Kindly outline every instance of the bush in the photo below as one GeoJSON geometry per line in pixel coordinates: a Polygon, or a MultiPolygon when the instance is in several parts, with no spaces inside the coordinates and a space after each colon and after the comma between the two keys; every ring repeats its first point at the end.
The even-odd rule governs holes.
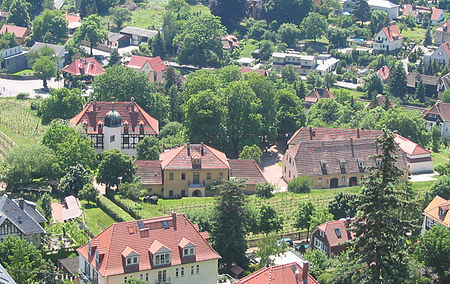
{"type": "Polygon", "coordinates": [[[18,93],[16,97],[16,99],[21,100],[27,100],[29,98],[29,94],[27,93],[18,93]]]}
{"type": "Polygon", "coordinates": [[[273,192],[276,190],[276,186],[275,185],[268,182],[266,182],[264,183],[258,184],[256,187],[256,194],[258,197],[265,198],[269,198],[273,196],[273,192]]]}
{"type": "Polygon", "coordinates": [[[97,206],[110,216],[117,222],[131,221],[134,220],[131,216],[124,211],[110,200],[104,196],[103,195],[99,195],[97,199],[97,206]]]}
{"type": "Polygon", "coordinates": [[[140,182],[134,182],[129,183],[127,182],[119,184],[118,189],[118,193],[125,197],[134,201],[139,201],[140,198],[142,194],[142,187],[140,182]]]}
{"type": "Polygon", "coordinates": [[[311,191],[311,186],[312,188],[311,181],[308,176],[298,176],[289,182],[288,186],[288,190],[289,192],[300,193],[307,193],[311,191]]]}
{"type": "Polygon", "coordinates": [[[112,198],[114,203],[126,212],[136,219],[141,219],[143,218],[140,211],[140,208],[137,208],[136,203],[133,201],[125,198],[120,195],[114,195],[112,198]]]}

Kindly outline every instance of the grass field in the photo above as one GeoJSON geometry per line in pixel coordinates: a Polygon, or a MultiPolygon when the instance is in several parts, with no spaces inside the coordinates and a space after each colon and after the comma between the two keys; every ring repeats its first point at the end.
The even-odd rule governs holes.
{"type": "Polygon", "coordinates": [[[335,94],[336,91],[340,90],[344,90],[349,92],[354,98],[358,98],[364,95],[364,93],[356,90],[347,89],[343,88],[336,87],[332,88],[330,90],[331,93],[335,94]]]}
{"type": "Polygon", "coordinates": [[[81,201],[83,209],[83,210],[86,216],[86,223],[89,229],[92,233],[96,235],[109,226],[116,222],[101,209],[97,207],[93,204],[87,204],[87,201],[83,200],[81,201]]]}
{"type": "Polygon", "coordinates": [[[249,40],[248,40],[242,45],[242,49],[240,55],[242,57],[248,57],[252,58],[251,53],[258,48],[258,42],[252,39],[249,40]]]}
{"type": "Polygon", "coordinates": [[[450,161],[450,148],[442,148],[441,147],[440,152],[431,154],[433,159],[434,159],[434,167],[445,164],[446,163],[450,161]]]}
{"type": "Polygon", "coordinates": [[[422,43],[425,37],[426,29],[420,28],[414,28],[414,30],[409,29],[405,30],[404,29],[401,33],[403,37],[408,39],[417,43],[422,43]]]}
{"type": "Polygon", "coordinates": [[[20,71],[13,74],[14,75],[20,76],[21,75],[29,75],[34,74],[34,71],[30,69],[27,69],[20,71]]]}

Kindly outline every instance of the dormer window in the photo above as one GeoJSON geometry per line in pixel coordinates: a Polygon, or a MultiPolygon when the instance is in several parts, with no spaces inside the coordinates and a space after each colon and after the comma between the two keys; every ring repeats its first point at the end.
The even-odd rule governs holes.
{"type": "Polygon", "coordinates": [[[126,258],[126,265],[128,266],[135,265],[139,264],[139,257],[137,256],[130,256],[126,258]]]}
{"type": "Polygon", "coordinates": [[[345,162],[345,160],[340,160],[339,162],[341,173],[344,174],[346,173],[345,162]]]}
{"type": "Polygon", "coordinates": [[[162,253],[160,254],[156,254],[153,259],[154,265],[162,265],[169,264],[171,262],[171,258],[170,253],[162,253]]]}
{"type": "Polygon", "coordinates": [[[341,238],[341,233],[339,228],[336,228],[335,231],[337,238],[341,238]]]}
{"type": "Polygon", "coordinates": [[[326,175],[327,173],[327,166],[325,162],[321,161],[320,163],[322,174],[326,175]]]}
{"type": "Polygon", "coordinates": [[[170,249],[156,239],[152,244],[149,249],[150,254],[151,254],[153,265],[157,266],[162,265],[166,265],[171,263],[171,255],[172,253],[170,249]]]}
{"type": "Polygon", "coordinates": [[[195,256],[196,252],[196,245],[189,240],[187,238],[183,237],[178,244],[180,249],[180,255],[182,252],[182,256],[184,257],[195,256]]]}
{"type": "Polygon", "coordinates": [[[184,248],[183,251],[183,257],[190,256],[196,255],[195,254],[195,247],[192,247],[188,248],[184,248]]]}
{"type": "Polygon", "coordinates": [[[138,265],[139,263],[139,254],[135,250],[128,246],[126,246],[122,253],[125,263],[126,266],[138,265]]]}

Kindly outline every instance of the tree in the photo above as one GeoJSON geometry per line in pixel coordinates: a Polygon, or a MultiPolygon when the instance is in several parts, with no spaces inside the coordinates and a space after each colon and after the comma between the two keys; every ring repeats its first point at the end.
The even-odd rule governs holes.
{"type": "Polygon", "coordinates": [[[287,188],[289,192],[300,193],[305,193],[310,192],[312,186],[311,185],[311,181],[309,177],[305,176],[298,176],[291,180],[288,184],[288,188],[287,188]]]}
{"type": "Polygon", "coordinates": [[[311,230],[313,228],[315,228],[322,224],[333,220],[333,214],[330,213],[327,208],[323,207],[318,207],[313,211],[313,215],[311,217],[310,226],[311,230]]]}
{"type": "Polygon", "coordinates": [[[290,84],[293,84],[297,79],[298,81],[298,75],[292,65],[288,65],[284,67],[283,67],[281,71],[281,76],[283,80],[283,82],[290,84]]]}
{"type": "Polygon", "coordinates": [[[246,0],[212,0],[210,3],[210,7],[212,14],[220,17],[223,25],[230,31],[239,26],[239,24],[245,16],[246,12],[246,0]]]}
{"type": "Polygon", "coordinates": [[[161,152],[161,149],[160,144],[158,139],[159,138],[146,136],[144,139],[140,140],[136,147],[137,152],[136,159],[139,160],[158,160],[161,152]]]}
{"type": "Polygon", "coordinates": [[[124,24],[125,23],[130,21],[132,17],[132,13],[129,9],[116,6],[117,7],[111,7],[109,10],[111,17],[111,19],[116,26],[117,30],[123,29],[122,28],[124,24]]]}
{"type": "Polygon", "coordinates": [[[9,5],[8,17],[6,21],[8,23],[23,27],[29,27],[31,23],[29,11],[30,9],[30,5],[24,0],[12,0],[10,7],[9,5]]]}
{"type": "Polygon", "coordinates": [[[180,31],[174,39],[174,42],[178,44],[178,61],[182,64],[189,64],[201,67],[207,67],[205,66],[215,67],[220,66],[223,55],[223,51],[222,47],[221,38],[225,33],[225,29],[221,24],[219,18],[208,14],[201,14],[200,16],[189,18],[181,27],[180,31]]]}
{"type": "Polygon", "coordinates": [[[211,232],[213,246],[222,258],[221,261],[226,264],[227,269],[230,269],[232,264],[235,263],[242,267],[246,266],[247,260],[245,253],[247,248],[247,244],[245,234],[246,215],[245,202],[245,196],[243,192],[245,188],[243,181],[232,180],[225,180],[222,184],[217,186],[219,194],[216,198],[215,210],[213,212],[213,226],[211,232]]]}
{"type": "Polygon", "coordinates": [[[329,89],[333,87],[336,82],[336,77],[333,73],[329,72],[327,72],[324,77],[323,80],[323,84],[325,88],[329,89]]]}
{"type": "Polygon", "coordinates": [[[380,76],[376,73],[371,73],[373,74],[368,75],[366,79],[364,81],[364,89],[366,92],[368,98],[370,99],[374,98],[378,94],[382,94],[384,93],[383,82],[380,76]]]}
{"type": "Polygon", "coordinates": [[[99,194],[98,190],[94,187],[92,183],[88,183],[83,186],[83,187],[79,192],[79,197],[84,200],[87,200],[89,205],[90,201],[91,202],[95,203],[99,194]]]}
{"type": "Polygon", "coordinates": [[[175,85],[172,85],[168,90],[167,94],[169,98],[170,102],[170,120],[173,121],[181,121],[183,117],[182,108],[181,106],[183,102],[183,99],[181,94],[175,85]]]}
{"type": "Polygon", "coordinates": [[[132,278],[127,280],[123,283],[128,284],[144,284],[148,283],[142,280],[132,278]]]}
{"type": "Polygon", "coordinates": [[[133,158],[120,152],[121,150],[115,149],[104,151],[101,155],[101,161],[98,168],[97,182],[106,184],[108,188],[115,185],[118,185],[122,182],[133,182],[134,176],[136,169],[133,163],[133,158]]]}
{"type": "Polygon", "coordinates": [[[328,209],[331,214],[333,214],[335,220],[336,220],[347,217],[352,217],[354,216],[356,212],[355,207],[355,203],[357,199],[357,195],[356,194],[344,193],[341,192],[336,195],[333,198],[330,202],[328,206],[328,209]]]}
{"type": "Polygon", "coordinates": [[[275,98],[276,98],[276,107],[277,111],[276,116],[278,134],[282,136],[286,134],[290,134],[305,124],[306,119],[305,115],[302,101],[298,98],[294,91],[289,89],[281,89],[277,91],[275,98]]]}
{"type": "Polygon", "coordinates": [[[307,92],[304,81],[300,79],[297,79],[294,83],[294,88],[296,92],[297,97],[301,100],[302,100],[306,97],[307,93],[307,92]]]}
{"type": "Polygon", "coordinates": [[[270,233],[265,235],[260,239],[258,240],[257,245],[258,249],[255,253],[256,257],[260,259],[258,264],[258,268],[273,266],[274,262],[274,258],[287,250],[287,243],[283,242],[277,243],[277,235],[274,233],[270,233]]]}
{"type": "Polygon", "coordinates": [[[446,91],[441,94],[441,98],[443,102],[448,103],[450,103],[450,90],[448,90],[446,91]]]}
{"type": "Polygon", "coordinates": [[[408,265],[405,241],[409,226],[396,212],[397,208],[402,206],[402,201],[399,197],[394,185],[404,173],[401,169],[396,166],[398,146],[394,140],[394,135],[391,131],[384,129],[382,135],[377,140],[381,150],[375,158],[380,161],[380,165],[371,169],[365,179],[362,190],[357,202],[357,209],[356,220],[352,223],[355,236],[353,248],[350,252],[351,258],[354,263],[360,264],[358,274],[370,283],[382,283],[389,278],[389,283],[400,283],[408,278],[408,265]]]}
{"type": "Polygon", "coordinates": [[[77,196],[79,191],[83,188],[85,184],[91,183],[91,177],[89,171],[83,167],[83,165],[78,164],[69,168],[68,172],[60,179],[59,188],[62,193],[66,196],[73,195],[77,196]]]}
{"type": "Polygon", "coordinates": [[[264,182],[264,183],[257,184],[256,189],[256,195],[259,197],[264,198],[268,198],[273,197],[273,192],[278,188],[273,184],[268,182],[264,182]]]}
{"type": "Polygon", "coordinates": [[[395,97],[397,97],[401,98],[405,96],[407,92],[406,72],[403,66],[403,62],[399,61],[397,61],[394,65],[390,72],[389,81],[390,93],[395,97]]]}
{"type": "Polygon", "coordinates": [[[68,33],[67,22],[62,12],[58,10],[44,10],[43,14],[36,17],[33,22],[32,29],[32,36],[34,41],[38,41],[50,43],[59,43],[64,42],[67,37],[68,33]]]}
{"type": "Polygon", "coordinates": [[[309,229],[310,231],[312,217],[315,209],[314,205],[310,202],[309,201],[307,202],[303,202],[299,203],[297,209],[294,213],[295,220],[294,227],[300,230],[302,229],[306,229],[307,231],[307,241],[309,237],[309,229]]]}
{"type": "Polygon", "coordinates": [[[166,54],[166,51],[163,39],[162,38],[160,31],[159,30],[157,34],[153,39],[152,37],[151,43],[152,55],[155,57],[160,56],[161,58],[165,58],[166,54]]]}
{"type": "Polygon", "coordinates": [[[439,148],[441,139],[441,131],[440,127],[435,124],[432,128],[431,133],[432,131],[432,149],[435,153],[439,152],[439,148]]]}
{"type": "Polygon", "coordinates": [[[300,30],[297,26],[297,25],[290,23],[283,23],[278,30],[278,35],[281,41],[284,42],[289,46],[295,46],[298,39],[299,39],[301,31],[300,30]]]}
{"type": "Polygon", "coordinates": [[[339,115],[341,111],[342,107],[339,103],[332,99],[324,98],[326,99],[321,99],[311,107],[308,113],[307,120],[307,124],[311,125],[310,124],[315,121],[322,123],[324,125],[331,125],[339,119],[339,115]]]}
{"type": "Polygon", "coordinates": [[[89,16],[94,14],[98,14],[97,1],[95,0],[80,0],[79,11],[80,9],[80,15],[83,19],[89,16]]]}
{"type": "Polygon", "coordinates": [[[35,73],[36,77],[43,80],[43,87],[47,89],[47,80],[51,79],[51,78],[56,76],[58,70],[54,62],[51,57],[47,56],[45,56],[36,59],[33,65],[33,70],[35,73]]]}
{"type": "Polygon", "coordinates": [[[377,33],[384,27],[388,26],[390,22],[390,19],[387,13],[387,12],[379,10],[372,10],[371,12],[369,28],[370,28],[372,35],[376,34],[377,33]]]}
{"type": "Polygon", "coordinates": [[[110,67],[114,65],[122,63],[121,62],[121,58],[122,58],[119,53],[117,48],[113,49],[110,55],[110,60],[109,58],[108,66],[110,67]]]}
{"type": "Polygon", "coordinates": [[[307,0],[265,0],[264,3],[264,16],[269,22],[284,23],[290,23],[299,24],[308,14],[313,8],[313,1],[307,0]]]}
{"type": "Polygon", "coordinates": [[[50,89],[50,96],[42,101],[40,105],[42,124],[49,124],[52,120],[57,119],[69,119],[73,117],[81,111],[85,100],[81,95],[81,91],[78,89],[73,89],[62,88],[58,89],[50,89]]]}
{"type": "Polygon", "coordinates": [[[89,41],[90,45],[90,56],[94,55],[92,49],[102,42],[107,38],[107,32],[104,25],[102,23],[101,17],[95,14],[93,14],[84,19],[81,25],[74,34],[74,38],[76,42],[80,43],[81,40],[85,40],[89,41]]]}
{"type": "Polygon", "coordinates": [[[186,144],[188,142],[186,138],[185,130],[181,122],[170,122],[165,125],[164,126],[160,131],[161,144],[166,148],[174,148],[174,147],[186,144]]]}
{"type": "Polygon", "coordinates": [[[313,13],[309,13],[307,17],[303,19],[300,26],[302,31],[304,34],[305,38],[309,39],[313,39],[314,41],[322,36],[326,33],[328,26],[327,22],[325,17],[315,12],[311,12],[313,13]]]}
{"type": "Polygon", "coordinates": [[[7,154],[0,163],[0,179],[7,184],[7,189],[9,190],[18,188],[32,183],[33,179],[49,179],[53,178],[54,174],[57,169],[54,165],[56,162],[55,154],[52,150],[45,146],[31,144],[26,146],[19,146],[15,147],[10,151],[7,154]]]}
{"type": "Polygon", "coordinates": [[[441,283],[448,283],[450,280],[450,231],[441,225],[436,225],[419,238],[419,242],[417,242],[414,253],[417,257],[419,261],[423,262],[426,266],[432,269],[439,277],[441,283]]]}
{"type": "Polygon", "coordinates": [[[366,0],[356,0],[356,1],[353,8],[353,15],[356,21],[361,21],[361,25],[364,22],[369,20],[370,18],[370,8],[366,0]]]}
{"type": "Polygon", "coordinates": [[[242,160],[252,159],[259,163],[261,162],[261,157],[263,154],[263,153],[260,148],[256,145],[251,145],[253,146],[247,145],[245,145],[243,149],[240,153],[239,155],[239,159],[242,160]]]}
{"type": "Polygon", "coordinates": [[[432,45],[432,39],[430,27],[428,26],[425,36],[424,40],[423,42],[424,46],[428,46],[432,45]]]}
{"type": "Polygon", "coordinates": [[[280,218],[275,210],[269,205],[264,204],[259,208],[259,212],[258,227],[260,232],[267,234],[274,231],[279,231],[282,227],[282,218],[280,218]]]}
{"type": "Polygon", "coordinates": [[[425,87],[422,78],[420,78],[418,85],[417,84],[415,95],[417,99],[421,102],[424,102],[425,100],[425,87]]]}
{"type": "Polygon", "coordinates": [[[173,41],[180,29],[180,24],[181,22],[178,17],[181,14],[171,11],[169,11],[164,14],[163,19],[163,23],[162,27],[164,44],[165,44],[166,51],[168,54],[172,54],[174,56],[176,49],[173,41]]]}
{"type": "Polygon", "coordinates": [[[330,44],[333,48],[337,48],[344,47],[347,45],[347,39],[349,35],[349,31],[346,29],[345,29],[337,27],[333,28],[329,28],[326,35],[328,40],[329,40],[330,44]]]}
{"type": "Polygon", "coordinates": [[[263,60],[269,60],[272,55],[273,50],[274,50],[273,44],[271,41],[267,40],[262,40],[259,44],[259,58],[263,60]]]}
{"type": "Polygon", "coordinates": [[[432,186],[430,190],[430,194],[432,198],[437,195],[445,199],[450,199],[450,176],[446,175],[441,177],[432,185],[432,186]]]}
{"type": "Polygon", "coordinates": [[[139,201],[142,194],[142,185],[139,179],[136,179],[132,182],[128,182],[120,183],[118,186],[118,193],[120,194],[124,197],[130,199],[134,201],[139,201]]]}
{"type": "Polygon", "coordinates": [[[44,193],[39,199],[37,203],[37,206],[39,210],[48,221],[50,221],[52,217],[52,210],[51,206],[52,200],[51,196],[47,193],[44,193]]]}

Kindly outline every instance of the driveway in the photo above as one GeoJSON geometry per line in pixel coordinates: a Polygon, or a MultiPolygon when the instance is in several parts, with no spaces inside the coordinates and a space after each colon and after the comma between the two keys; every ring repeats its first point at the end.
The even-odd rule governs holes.
{"type": "Polygon", "coordinates": [[[274,184],[280,188],[276,192],[282,192],[287,191],[287,184],[282,178],[282,167],[278,163],[282,160],[283,156],[277,145],[273,145],[264,152],[261,160],[261,164],[264,175],[267,181],[274,184]]]}
{"type": "Polygon", "coordinates": [[[429,181],[433,181],[437,179],[436,176],[438,176],[438,173],[436,172],[432,172],[434,173],[421,174],[415,175],[411,175],[409,178],[411,182],[420,182],[429,181]]]}
{"type": "MultiPolygon", "coordinates": [[[[48,92],[42,90],[43,86],[43,80],[19,80],[1,79],[0,77],[0,97],[15,97],[19,93],[29,93],[30,97],[34,97],[38,95],[44,98],[48,96],[48,92]]],[[[59,88],[63,87],[63,81],[56,81],[52,79],[48,81],[48,88],[59,88]]]]}

